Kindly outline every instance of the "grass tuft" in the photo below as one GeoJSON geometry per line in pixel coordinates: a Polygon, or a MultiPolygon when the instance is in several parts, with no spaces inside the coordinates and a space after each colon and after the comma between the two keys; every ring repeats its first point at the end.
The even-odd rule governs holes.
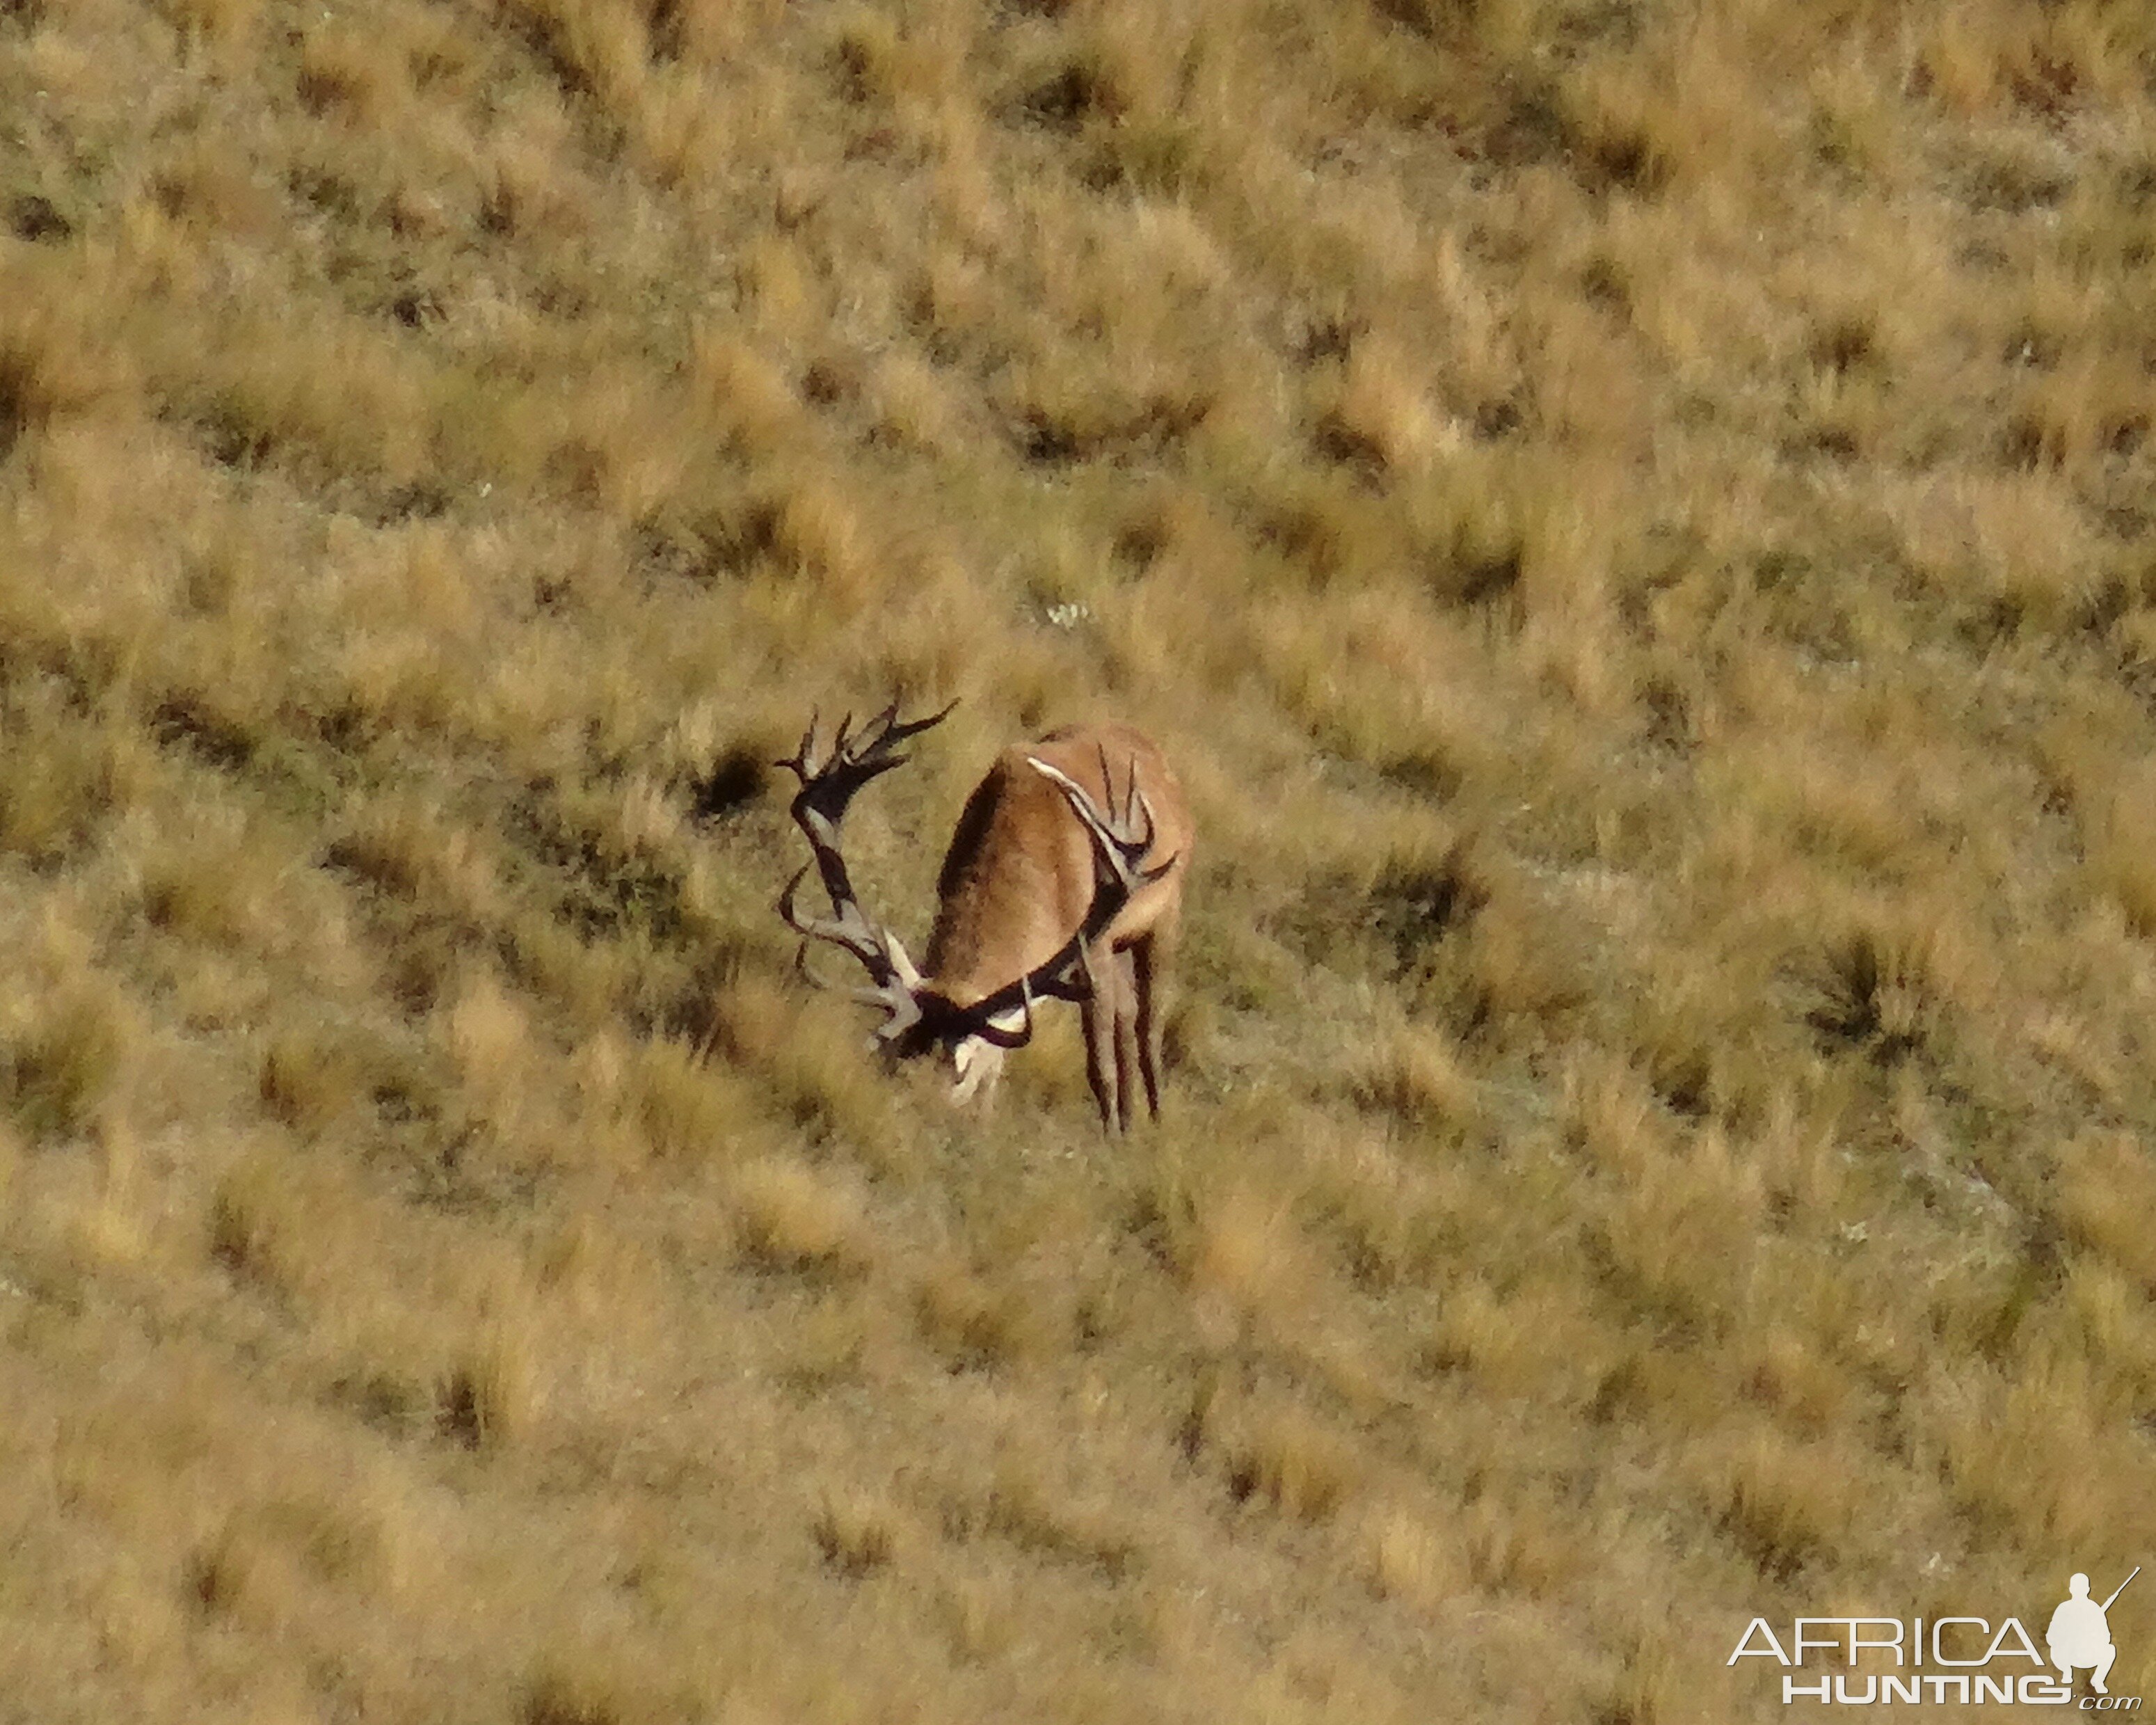
{"type": "Polygon", "coordinates": [[[870,1267],[874,1240],[858,1194],[800,1163],[769,1159],[744,1168],[733,1179],[732,1192],[743,1251],[752,1263],[774,1269],[857,1274],[870,1267]]]}
{"type": "Polygon", "coordinates": [[[59,998],[43,1002],[36,1015],[23,1014],[0,1055],[1,1093],[18,1128],[33,1140],[74,1137],[96,1124],[118,1093],[140,1031],[137,1013],[124,994],[86,978],[59,998]]]}
{"type": "Polygon", "coordinates": [[[820,1496],[809,1529],[817,1551],[833,1571],[848,1579],[859,1579],[892,1563],[907,1540],[906,1518],[894,1507],[870,1495],[853,1491],[828,1491],[820,1496]]]}

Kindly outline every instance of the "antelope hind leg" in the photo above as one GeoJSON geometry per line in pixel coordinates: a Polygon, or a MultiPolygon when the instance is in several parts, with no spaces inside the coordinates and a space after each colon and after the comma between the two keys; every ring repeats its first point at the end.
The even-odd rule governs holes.
{"type": "Polygon", "coordinates": [[[1162,1022],[1155,993],[1162,955],[1154,937],[1149,934],[1133,943],[1129,951],[1131,990],[1133,996],[1139,1064],[1149,1116],[1157,1120],[1159,1116],[1159,1068],[1161,1057],[1162,1022]]]}
{"type": "Polygon", "coordinates": [[[1119,1104],[1116,1029],[1121,992],[1120,965],[1116,954],[1103,947],[1085,954],[1085,972],[1089,987],[1081,1008],[1087,1051],[1089,1080],[1099,1108],[1104,1129],[1111,1133],[1116,1131],[1119,1104]]]}
{"type": "Polygon", "coordinates": [[[1109,955],[1116,979],[1113,1030],[1116,1066],[1118,1130],[1127,1131],[1131,1126],[1139,1078],[1139,1038],[1137,1029],[1137,997],[1134,957],[1128,948],[1109,955]]]}

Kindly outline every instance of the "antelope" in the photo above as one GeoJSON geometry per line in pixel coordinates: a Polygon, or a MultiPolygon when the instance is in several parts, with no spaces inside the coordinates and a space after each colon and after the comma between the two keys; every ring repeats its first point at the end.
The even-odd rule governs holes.
{"type": "Polygon", "coordinates": [[[778,762],[800,782],[790,813],[811,846],[812,861],[793,877],[778,902],[779,915],[803,939],[796,967],[820,985],[807,959],[811,940],[839,946],[865,967],[872,985],[853,994],[886,1014],[870,1041],[898,1058],[948,1053],[957,1104],[995,1086],[1006,1052],[1031,1040],[1036,1002],[1075,1000],[1081,1009],[1090,1084],[1106,1131],[1128,1130],[1140,1081],[1150,1116],[1159,1116],[1161,1019],[1156,990],[1176,931],[1194,829],[1180,786],[1153,742],[1122,724],[1075,725],[1004,750],[966,802],[938,875],[938,906],[923,965],[916,968],[898,937],[861,911],[839,845],[839,827],[852,796],[870,781],[906,761],[898,747],[947,718],[952,706],[926,718],[901,721],[896,703],[855,733],[850,715],[828,744],[814,718],[794,756],[778,762]],[[795,896],[813,867],[833,907],[829,918],[801,914],[795,896]]]}

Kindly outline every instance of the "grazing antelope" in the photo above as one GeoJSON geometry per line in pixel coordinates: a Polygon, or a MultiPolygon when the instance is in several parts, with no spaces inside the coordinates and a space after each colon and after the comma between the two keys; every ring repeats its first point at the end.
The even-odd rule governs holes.
{"type": "Polygon", "coordinates": [[[886,1011],[875,1040],[900,1058],[948,1050],[957,1102],[994,1085],[1005,1051],[1030,1040],[1037,1000],[1075,999],[1081,1007],[1091,1085],[1107,1130],[1127,1129],[1140,1078],[1150,1113],[1158,1116],[1161,1021],[1156,988],[1175,931],[1194,829],[1179,785],[1155,744],[1137,731],[1118,724],[1073,726],[1005,750],[966,802],[940,871],[937,911],[923,967],[916,968],[897,937],[863,913],[839,847],[839,825],[854,793],[905,760],[897,747],[949,714],[901,722],[896,704],[855,734],[847,720],[827,747],[814,721],[794,756],[780,762],[801,782],[790,809],[814,853],[778,901],[779,914],[805,940],[796,962],[808,976],[807,939],[826,941],[854,955],[874,984],[855,997],[886,1011]],[[796,911],[795,894],[812,867],[819,871],[834,915],[811,918],[796,911]]]}

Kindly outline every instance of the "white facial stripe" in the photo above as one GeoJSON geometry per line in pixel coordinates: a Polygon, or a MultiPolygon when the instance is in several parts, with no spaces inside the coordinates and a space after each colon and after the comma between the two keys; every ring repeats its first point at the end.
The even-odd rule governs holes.
{"type": "Polygon", "coordinates": [[[952,1045],[951,1055],[957,1079],[951,1093],[953,1102],[963,1105],[985,1086],[992,1089],[1000,1071],[1004,1050],[980,1038],[968,1036],[952,1045]]]}

